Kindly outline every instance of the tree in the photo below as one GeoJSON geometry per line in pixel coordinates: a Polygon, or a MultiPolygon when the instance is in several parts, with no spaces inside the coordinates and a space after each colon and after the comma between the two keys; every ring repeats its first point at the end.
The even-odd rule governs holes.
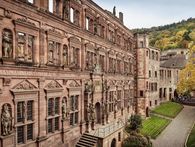
{"type": "Polygon", "coordinates": [[[132,115],[128,121],[128,124],[126,128],[126,130],[129,134],[132,130],[133,131],[139,132],[139,130],[142,126],[142,120],[140,115],[132,115]]]}
{"type": "Polygon", "coordinates": [[[192,42],[188,44],[190,49],[189,54],[189,58],[187,63],[184,69],[182,70],[181,71],[179,75],[179,79],[177,87],[177,91],[181,94],[183,94],[189,91],[191,92],[191,91],[195,90],[195,46],[194,42],[192,42]]]}

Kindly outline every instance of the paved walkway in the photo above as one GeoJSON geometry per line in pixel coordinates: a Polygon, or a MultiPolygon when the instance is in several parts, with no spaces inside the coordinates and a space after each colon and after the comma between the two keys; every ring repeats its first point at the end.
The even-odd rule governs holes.
{"type": "Polygon", "coordinates": [[[184,147],[185,141],[187,136],[190,131],[193,124],[195,120],[195,107],[188,106],[184,106],[183,110],[180,112],[176,118],[172,120],[172,121],[162,133],[158,136],[156,140],[153,140],[153,143],[154,147],[184,147]]]}

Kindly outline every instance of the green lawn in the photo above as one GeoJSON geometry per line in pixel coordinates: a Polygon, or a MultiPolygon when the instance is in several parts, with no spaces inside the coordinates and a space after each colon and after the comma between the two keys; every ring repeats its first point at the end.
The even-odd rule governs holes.
{"type": "Polygon", "coordinates": [[[159,117],[155,116],[151,116],[151,117],[143,121],[143,129],[142,127],[141,132],[143,135],[147,135],[154,139],[162,132],[171,121],[171,120],[166,119],[159,117]]]}
{"type": "Polygon", "coordinates": [[[191,132],[187,142],[187,147],[195,147],[195,126],[194,126],[191,132]]]}
{"type": "Polygon", "coordinates": [[[166,103],[162,103],[159,107],[158,105],[154,110],[151,111],[154,113],[155,113],[165,116],[173,118],[177,116],[177,115],[183,108],[184,107],[180,104],[173,102],[164,102],[166,103]]]}

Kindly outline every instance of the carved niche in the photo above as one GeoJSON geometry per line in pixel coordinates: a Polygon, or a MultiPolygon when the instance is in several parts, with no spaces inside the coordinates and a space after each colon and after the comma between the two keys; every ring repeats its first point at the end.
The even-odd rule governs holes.
{"type": "Polygon", "coordinates": [[[11,106],[8,104],[4,104],[2,108],[1,121],[1,129],[2,127],[1,133],[3,136],[7,136],[7,135],[11,134],[12,128],[12,118],[11,114],[12,116],[11,106]]]}
{"type": "Polygon", "coordinates": [[[12,31],[8,29],[4,29],[2,33],[2,53],[3,57],[8,58],[12,58],[13,54],[13,36],[12,31]]]}

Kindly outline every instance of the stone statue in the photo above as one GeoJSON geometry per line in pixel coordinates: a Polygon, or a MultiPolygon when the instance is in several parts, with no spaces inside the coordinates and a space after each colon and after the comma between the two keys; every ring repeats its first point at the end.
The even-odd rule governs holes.
{"type": "Polygon", "coordinates": [[[65,99],[63,99],[62,102],[62,120],[65,120],[67,117],[67,111],[65,99]]]}
{"type": "Polygon", "coordinates": [[[88,104],[87,109],[87,120],[90,121],[95,120],[95,109],[93,105],[94,104],[88,104]]]}
{"type": "Polygon", "coordinates": [[[54,43],[53,42],[49,42],[49,47],[48,45],[49,50],[48,57],[48,61],[49,63],[53,63],[54,53],[54,43]]]}
{"type": "Polygon", "coordinates": [[[116,7],[114,5],[113,11],[113,15],[116,16],[116,7]]]}
{"type": "Polygon", "coordinates": [[[2,126],[2,134],[5,136],[10,134],[11,132],[12,125],[11,127],[12,123],[12,119],[11,115],[9,111],[8,104],[4,104],[3,106],[3,110],[1,118],[2,126]]]}
{"type": "Polygon", "coordinates": [[[10,58],[8,57],[12,57],[13,46],[12,33],[10,30],[4,30],[2,36],[3,40],[2,38],[2,45],[3,57],[10,58]]]}
{"type": "Polygon", "coordinates": [[[93,92],[94,87],[93,89],[93,83],[91,79],[85,84],[85,91],[88,92],[93,92]]]}
{"type": "Polygon", "coordinates": [[[95,120],[95,109],[93,104],[90,105],[91,116],[91,120],[95,120]]]}
{"type": "Polygon", "coordinates": [[[33,47],[33,43],[34,39],[33,36],[29,36],[28,41],[28,56],[27,54],[28,60],[32,60],[32,55],[33,47]]]}

